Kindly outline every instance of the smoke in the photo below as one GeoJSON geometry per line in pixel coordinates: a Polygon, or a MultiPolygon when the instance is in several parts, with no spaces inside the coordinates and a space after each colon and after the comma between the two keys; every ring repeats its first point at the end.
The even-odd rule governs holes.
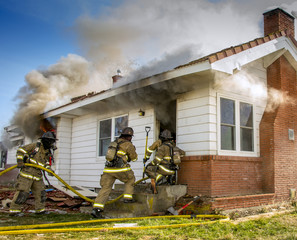
{"type": "Polygon", "coordinates": [[[92,70],[92,64],[91,64],[83,58],[76,55],[70,54],[66,57],[62,57],[56,64],[50,66],[46,69],[34,70],[27,74],[25,78],[26,85],[20,89],[16,99],[19,103],[18,107],[11,124],[19,126],[26,136],[33,138],[41,133],[39,131],[40,123],[40,114],[50,109],[57,107],[70,101],[71,96],[85,93],[85,91],[90,91],[91,87],[88,85],[91,77],[94,73],[92,70]]]}
{"type": "MultiPolygon", "coordinates": [[[[260,24],[262,20],[262,13],[271,6],[281,4],[289,10],[297,9],[296,2],[289,0],[285,3],[275,0],[255,1],[257,0],[245,1],[225,0],[212,2],[204,0],[186,0],[182,1],[174,0],[124,0],[117,3],[117,7],[101,9],[101,15],[94,17],[85,15],[78,17],[73,28],[77,36],[78,43],[83,57],[71,54],[66,57],[62,57],[57,63],[45,69],[34,70],[27,74],[25,85],[19,92],[16,98],[19,104],[11,124],[19,125],[26,135],[32,138],[39,134],[40,114],[54,108],[70,102],[71,98],[92,91],[101,91],[111,87],[111,76],[116,74],[118,68],[125,78],[113,87],[115,87],[169,70],[179,65],[224,48],[254,39],[262,35],[262,28],[260,24]]],[[[162,96],[168,96],[168,101],[175,98],[176,91],[172,91],[172,86],[164,86],[162,96]]],[[[152,104],[160,106],[157,95],[152,104]]],[[[260,92],[262,86],[257,86],[260,92]]],[[[162,108],[159,112],[165,112],[162,108]]]]}
{"type": "Polygon", "coordinates": [[[215,4],[204,0],[190,0],[180,1],[164,0],[160,1],[156,0],[149,1],[143,0],[126,0],[118,8],[108,9],[104,10],[107,14],[94,19],[87,16],[83,16],[78,19],[75,28],[77,32],[79,44],[85,55],[94,62],[99,68],[114,74],[119,67],[124,76],[129,76],[133,79],[137,79],[140,70],[147,70],[145,76],[154,74],[166,71],[172,67],[172,63],[183,60],[190,61],[196,58],[214,51],[255,38],[262,33],[257,23],[262,19],[261,13],[258,15],[251,10],[243,14],[239,7],[231,1],[223,1],[215,4]],[[183,54],[183,59],[178,59],[183,54]],[[243,32],[242,26],[246,26],[243,32]]]}
{"type": "Polygon", "coordinates": [[[287,104],[291,104],[295,105],[297,103],[295,98],[289,96],[288,93],[271,87],[267,87],[264,82],[254,78],[249,72],[245,70],[241,70],[241,71],[230,76],[226,74],[220,73],[216,73],[215,77],[214,88],[217,89],[223,89],[226,91],[230,91],[232,88],[232,92],[243,96],[247,96],[254,101],[267,101],[265,112],[274,112],[280,105],[287,104]]]}

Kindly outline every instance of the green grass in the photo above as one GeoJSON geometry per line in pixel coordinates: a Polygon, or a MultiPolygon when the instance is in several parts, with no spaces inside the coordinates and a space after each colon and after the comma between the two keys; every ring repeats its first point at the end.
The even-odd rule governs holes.
{"type": "MultiPolygon", "coordinates": [[[[202,239],[245,239],[279,239],[284,240],[297,239],[297,212],[288,213],[265,218],[263,217],[257,220],[251,220],[235,224],[231,221],[210,224],[208,225],[190,226],[179,228],[153,229],[140,229],[136,230],[124,229],[120,229],[109,231],[81,232],[57,233],[28,234],[22,235],[0,235],[0,239],[18,239],[31,240],[42,239],[46,240],[53,239],[88,239],[92,240],[105,239],[115,239],[119,240],[126,239],[148,240],[171,239],[183,240],[202,239]]],[[[37,216],[33,214],[27,215],[23,217],[11,217],[4,213],[0,213],[0,226],[10,226],[47,223],[60,222],[68,222],[88,220],[94,220],[87,214],[68,214],[64,215],[51,213],[47,215],[37,216]]],[[[145,219],[138,221],[129,221],[132,222],[137,222],[138,226],[146,226],[165,225],[198,222],[202,219],[145,219]]],[[[96,227],[101,228],[112,227],[115,223],[98,223],[94,224],[89,224],[74,226],[68,226],[65,228],[79,228],[96,227]]]]}

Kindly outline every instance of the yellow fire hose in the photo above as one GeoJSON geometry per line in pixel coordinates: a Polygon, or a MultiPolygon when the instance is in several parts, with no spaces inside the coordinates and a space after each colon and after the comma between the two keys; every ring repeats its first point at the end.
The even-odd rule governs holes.
{"type": "MultiPolygon", "coordinates": [[[[41,166],[35,164],[25,163],[25,166],[28,166],[38,168],[52,174],[54,176],[70,190],[74,193],[81,197],[83,199],[89,202],[94,203],[94,200],[91,199],[84,196],[78,192],[74,189],[61,178],[55,173],[48,169],[41,166]]],[[[7,172],[12,170],[16,168],[18,166],[16,165],[13,166],[9,168],[4,170],[5,171],[0,172],[0,176],[7,172]]],[[[112,200],[105,203],[106,204],[110,204],[117,201],[118,200],[123,197],[123,194],[120,195],[120,196],[115,199],[112,200]]],[[[148,177],[147,177],[135,182],[135,186],[136,185],[144,180],[148,179],[148,177]]]]}
{"type": "MultiPolygon", "coordinates": [[[[193,216],[189,215],[170,215],[168,216],[152,216],[146,217],[126,218],[104,219],[91,220],[71,222],[66,222],[46,224],[34,225],[12,226],[4,227],[0,227],[0,235],[32,234],[37,233],[46,233],[77,232],[100,231],[114,230],[125,229],[133,229],[137,230],[142,229],[151,229],[174,228],[190,226],[195,226],[209,224],[224,220],[228,220],[227,216],[219,215],[197,215],[193,216]],[[60,228],[45,229],[47,228],[65,226],[84,224],[93,223],[101,223],[123,221],[130,221],[157,218],[201,218],[220,219],[213,221],[188,223],[182,224],[163,225],[153,226],[143,226],[121,227],[90,228],[60,228]]],[[[70,190],[85,200],[89,202],[94,202],[94,200],[88,198],[82,195],[74,189],[56,174],[50,170],[38,165],[26,163],[25,166],[35,167],[48,172],[52,174],[70,190]]],[[[0,172],[0,176],[14,169],[18,166],[16,165],[0,172]]],[[[120,199],[124,195],[122,194],[117,198],[105,204],[109,204],[114,202],[120,199]]],[[[147,177],[136,182],[135,185],[149,178],[147,177]]]]}
{"type": "Polygon", "coordinates": [[[126,229],[135,230],[148,229],[156,229],[173,228],[204,225],[215,223],[219,221],[225,221],[229,219],[225,216],[219,215],[196,215],[194,218],[201,218],[205,219],[207,218],[214,219],[218,219],[214,221],[195,222],[191,223],[185,223],[166,225],[145,226],[115,227],[99,227],[93,228],[95,227],[85,228],[56,228],[46,229],[46,228],[63,226],[78,225],[93,223],[119,222],[128,221],[132,221],[149,219],[164,218],[193,218],[191,215],[172,215],[170,216],[153,216],[147,217],[127,218],[105,219],[91,220],[71,222],[59,223],[46,224],[34,225],[12,226],[6,227],[0,227],[0,235],[7,235],[28,234],[45,233],[78,232],[101,231],[113,230],[126,229]]]}

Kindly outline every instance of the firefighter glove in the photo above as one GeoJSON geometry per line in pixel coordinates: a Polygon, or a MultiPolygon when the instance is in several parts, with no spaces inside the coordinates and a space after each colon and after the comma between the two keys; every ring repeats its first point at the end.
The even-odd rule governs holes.
{"type": "Polygon", "coordinates": [[[17,168],[21,168],[24,167],[24,162],[22,161],[18,161],[17,164],[17,168]]]}
{"type": "Polygon", "coordinates": [[[24,154],[23,159],[23,163],[27,163],[28,158],[29,160],[29,155],[28,154],[24,154]]]}

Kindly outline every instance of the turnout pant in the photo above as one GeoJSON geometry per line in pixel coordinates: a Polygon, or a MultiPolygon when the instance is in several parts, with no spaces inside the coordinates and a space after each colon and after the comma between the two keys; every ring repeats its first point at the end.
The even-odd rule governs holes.
{"type": "Polygon", "coordinates": [[[15,212],[21,211],[22,207],[30,193],[30,189],[31,190],[34,196],[35,200],[35,209],[38,213],[38,211],[43,211],[45,208],[45,202],[46,198],[45,185],[43,181],[42,180],[38,181],[33,180],[23,177],[19,175],[15,186],[16,190],[16,194],[15,192],[10,208],[10,212],[17,211],[15,212]]]}
{"type": "Polygon", "coordinates": [[[134,198],[132,196],[134,192],[134,188],[135,180],[134,172],[131,170],[123,172],[107,172],[109,173],[104,172],[101,176],[100,182],[101,188],[95,200],[94,207],[97,207],[101,209],[104,209],[104,205],[107,201],[112,189],[114,183],[116,179],[120,180],[120,181],[125,183],[124,195],[124,199],[130,199],[134,198]]]}
{"type": "Polygon", "coordinates": [[[175,175],[175,171],[169,169],[169,166],[165,165],[161,165],[155,166],[150,163],[150,164],[147,165],[145,172],[147,175],[149,177],[156,180],[157,183],[163,176],[175,175]]]}

